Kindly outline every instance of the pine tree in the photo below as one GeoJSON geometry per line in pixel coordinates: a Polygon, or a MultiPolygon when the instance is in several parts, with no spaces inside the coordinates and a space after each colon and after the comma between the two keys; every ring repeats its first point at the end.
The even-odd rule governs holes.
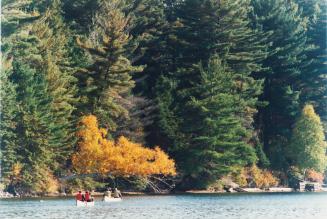
{"type": "Polygon", "coordinates": [[[166,32],[169,28],[164,11],[165,8],[163,0],[140,0],[136,1],[127,2],[128,8],[126,9],[128,14],[131,18],[130,25],[130,34],[132,37],[131,44],[134,44],[135,50],[131,58],[136,65],[145,65],[142,74],[136,75],[134,78],[137,83],[134,89],[135,92],[140,92],[149,97],[153,97],[153,93],[151,92],[158,77],[162,74],[165,69],[164,67],[165,55],[165,44],[166,46],[165,38],[166,32]]]}
{"type": "MultiPolygon", "coordinates": [[[[159,116],[156,99],[157,93],[163,93],[155,89],[156,85],[160,79],[159,78],[167,73],[172,66],[171,63],[172,57],[169,50],[169,42],[168,40],[171,27],[167,19],[167,5],[165,0],[140,0],[138,1],[128,1],[127,5],[129,5],[126,11],[131,18],[130,25],[130,33],[132,37],[131,44],[135,45],[135,50],[132,54],[131,59],[135,65],[143,65],[144,67],[142,73],[134,75],[135,85],[133,89],[133,93],[138,96],[137,98],[145,98],[148,104],[142,114],[148,116],[140,118],[131,118],[131,120],[142,120],[145,125],[143,128],[145,136],[144,136],[151,145],[163,144],[159,126],[158,124],[160,119],[159,116]]],[[[142,106],[134,106],[134,108],[142,108],[142,106]]],[[[142,103],[138,101],[137,103],[142,103]]]]}
{"type": "Polygon", "coordinates": [[[19,153],[20,149],[17,143],[17,139],[18,139],[16,131],[17,122],[17,115],[18,109],[16,101],[16,89],[15,85],[11,82],[10,78],[12,73],[12,57],[2,57],[2,65],[0,73],[0,154],[0,176],[1,180],[8,181],[13,165],[19,160],[21,155],[19,153]]]}
{"type": "Polygon", "coordinates": [[[299,167],[301,170],[312,169],[321,173],[325,172],[327,165],[327,159],[326,154],[327,144],[325,140],[324,132],[322,124],[318,115],[316,114],[312,105],[305,105],[301,115],[296,122],[293,130],[293,134],[290,147],[290,156],[293,160],[293,164],[299,167]]]}
{"type": "Polygon", "coordinates": [[[191,96],[197,97],[202,94],[195,88],[201,77],[198,69],[195,65],[201,62],[205,67],[211,55],[217,54],[222,60],[228,64],[229,68],[238,73],[237,76],[238,91],[245,103],[241,106],[244,108],[240,112],[244,128],[253,131],[253,119],[258,103],[257,99],[262,90],[262,80],[256,80],[251,76],[253,72],[261,70],[259,62],[266,57],[265,46],[263,43],[267,36],[261,32],[251,28],[250,21],[248,17],[251,11],[250,2],[246,0],[232,1],[212,1],[188,0],[176,5],[176,20],[173,24],[173,30],[170,37],[172,46],[174,49],[172,53],[174,58],[172,63],[171,72],[166,73],[164,80],[169,84],[174,85],[174,89],[169,93],[170,97],[159,97],[163,94],[169,94],[162,90],[157,91],[158,95],[158,100],[165,101],[171,101],[159,103],[159,106],[164,106],[161,110],[160,121],[164,122],[166,126],[162,126],[162,133],[169,137],[174,148],[170,150],[178,156],[182,156],[183,152],[189,147],[190,143],[187,129],[192,129],[197,130],[197,127],[187,122],[189,117],[188,106],[186,104],[191,96]]]}
{"type": "Polygon", "coordinates": [[[52,114],[54,125],[55,126],[52,130],[55,137],[51,143],[53,147],[56,147],[56,151],[52,152],[58,157],[56,159],[62,164],[64,164],[63,160],[67,159],[68,155],[72,151],[74,143],[74,120],[73,113],[78,100],[76,96],[77,91],[76,86],[76,79],[73,74],[75,73],[77,66],[73,66],[68,49],[66,49],[69,45],[69,38],[70,32],[63,22],[60,12],[61,5],[59,1],[55,0],[42,17],[33,25],[32,31],[40,40],[39,45],[43,61],[42,59],[43,66],[42,70],[47,82],[47,92],[51,98],[51,105],[50,109],[52,114]]]}
{"type": "Polygon", "coordinates": [[[308,50],[306,34],[306,25],[307,21],[303,18],[297,4],[292,1],[274,0],[253,0],[254,14],[253,19],[256,26],[266,33],[270,32],[267,41],[269,56],[263,61],[263,65],[267,70],[265,75],[257,76],[265,78],[264,91],[262,98],[263,101],[267,101],[269,105],[261,110],[260,115],[262,119],[262,124],[264,146],[268,153],[274,168],[283,168],[288,165],[285,156],[285,149],[291,135],[291,127],[295,119],[299,112],[300,103],[299,98],[300,92],[296,87],[296,83],[301,74],[300,69],[308,63],[304,52],[308,50]]]}
{"type": "Polygon", "coordinates": [[[55,146],[52,143],[55,138],[54,131],[56,128],[53,121],[53,115],[51,111],[51,103],[52,99],[48,93],[47,86],[47,82],[42,70],[43,66],[43,58],[39,48],[40,41],[38,37],[32,33],[32,26],[26,26],[27,31],[22,31],[16,34],[12,38],[12,45],[11,54],[13,57],[13,72],[10,78],[15,87],[16,97],[15,101],[18,107],[18,111],[16,117],[16,127],[15,132],[18,137],[17,144],[19,148],[17,152],[18,156],[18,162],[23,165],[22,172],[23,182],[17,186],[27,191],[36,191],[40,192],[39,187],[47,180],[49,174],[51,175],[58,163],[54,160],[57,151],[55,146]]]}
{"type": "Polygon", "coordinates": [[[131,74],[142,70],[142,67],[137,67],[132,65],[130,60],[125,56],[128,52],[127,46],[130,39],[127,31],[129,18],[122,13],[123,3],[121,0],[116,0],[111,2],[103,1],[99,10],[94,19],[95,24],[94,28],[94,32],[90,35],[90,39],[84,42],[81,40],[77,41],[81,46],[90,53],[93,63],[85,72],[80,73],[80,87],[82,94],[82,98],[85,103],[84,112],[91,112],[96,115],[106,128],[112,131],[116,130],[117,126],[116,121],[119,117],[126,118],[129,116],[125,106],[129,104],[127,97],[130,95],[130,92],[134,85],[131,74]]]}
{"type": "Polygon", "coordinates": [[[177,82],[171,78],[164,76],[159,77],[155,86],[155,90],[156,96],[154,100],[157,105],[155,112],[156,116],[153,126],[152,133],[150,140],[155,141],[159,141],[164,146],[169,146],[169,148],[166,148],[179,162],[178,157],[182,156],[185,151],[183,148],[183,144],[181,144],[185,138],[183,133],[180,130],[180,126],[182,118],[177,115],[176,102],[176,94],[177,82]]]}
{"type": "Polygon", "coordinates": [[[266,57],[264,41],[267,37],[263,34],[250,28],[250,21],[248,17],[251,10],[250,1],[246,0],[228,1],[230,0],[219,1],[203,0],[186,0],[177,7],[177,23],[176,38],[180,39],[179,46],[179,53],[176,58],[181,59],[180,65],[185,61],[187,66],[192,68],[192,64],[202,61],[204,64],[208,62],[209,57],[214,54],[218,54],[221,58],[226,61],[231,68],[237,72],[242,72],[246,74],[260,70],[261,68],[258,62],[266,57]]]}
{"type": "Polygon", "coordinates": [[[209,60],[208,68],[204,69],[200,64],[200,71],[201,79],[195,88],[201,94],[197,97],[192,97],[187,104],[189,118],[187,120],[186,131],[190,137],[190,145],[184,153],[186,160],[184,164],[186,182],[193,186],[204,188],[221,177],[235,170],[248,164],[252,163],[256,160],[255,151],[253,147],[247,143],[252,133],[244,127],[242,115],[243,108],[242,104],[247,104],[238,91],[237,81],[238,75],[230,71],[221,61],[218,57],[214,57],[209,60]]]}
{"type": "Polygon", "coordinates": [[[18,130],[18,123],[20,119],[19,114],[21,108],[17,100],[18,96],[17,90],[19,89],[17,84],[13,80],[15,73],[13,68],[13,64],[16,57],[14,56],[16,49],[15,41],[19,34],[26,34],[26,28],[33,22],[40,17],[40,13],[31,1],[21,1],[19,0],[14,2],[10,1],[6,1],[2,2],[1,30],[2,38],[1,47],[2,51],[1,84],[1,91],[0,95],[1,103],[1,146],[2,154],[1,158],[2,160],[1,169],[3,172],[6,186],[7,185],[11,184],[10,179],[14,166],[22,161],[24,154],[23,155],[24,146],[20,144],[20,134],[18,130]]]}
{"type": "Polygon", "coordinates": [[[53,166],[53,149],[50,144],[52,137],[51,129],[53,126],[50,110],[50,106],[51,100],[47,94],[46,89],[46,82],[43,75],[38,73],[27,65],[22,63],[18,61],[14,61],[14,68],[13,81],[17,86],[17,100],[20,109],[17,120],[17,136],[19,136],[18,145],[19,143],[21,149],[19,152],[22,157],[21,162],[24,166],[22,174],[23,176],[23,182],[21,187],[28,191],[35,191],[36,189],[45,179],[41,177],[38,181],[37,177],[41,170],[53,166]]]}
{"type": "Polygon", "coordinates": [[[300,99],[303,106],[306,102],[310,102],[314,105],[317,112],[320,116],[323,122],[325,127],[327,123],[326,105],[327,101],[326,91],[326,76],[327,50],[326,46],[327,36],[327,5],[326,1],[298,1],[300,6],[302,7],[305,12],[304,15],[308,17],[310,21],[308,25],[307,32],[308,42],[306,43],[314,48],[306,52],[307,58],[311,63],[303,68],[300,80],[297,86],[301,91],[300,99]]]}
{"type": "MultiPolygon", "coordinates": [[[[71,114],[73,108],[70,104],[73,97],[74,88],[71,83],[74,79],[68,75],[72,73],[65,49],[67,42],[63,37],[63,26],[59,13],[59,2],[55,1],[50,5],[45,1],[39,1],[35,3],[27,1],[9,5],[7,13],[8,20],[20,25],[14,26],[13,30],[5,39],[6,52],[11,59],[13,66],[12,74],[7,74],[8,84],[13,83],[15,99],[14,99],[17,109],[12,122],[15,126],[13,132],[18,137],[7,144],[15,145],[15,157],[9,163],[20,163],[22,167],[22,183],[13,186],[23,188],[28,192],[32,191],[39,192],[48,191],[52,186],[47,187],[49,180],[53,180],[53,172],[57,171],[59,167],[65,164],[64,160],[67,158],[67,153],[73,146],[71,139],[73,135],[71,128],[71,114]],[[17,11],[22,10],[23,18],[17,15],[17,11]],[[51,7],[51,10],[46,8],[51,7]]],[[[4,110],[4,117],[11,116],[10,112],[4,110]]]]}

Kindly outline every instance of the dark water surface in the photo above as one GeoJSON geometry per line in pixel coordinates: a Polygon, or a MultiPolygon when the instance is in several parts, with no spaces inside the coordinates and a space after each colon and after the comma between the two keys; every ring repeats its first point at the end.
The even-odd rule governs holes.
{"type": "Polygon", "coordinates": [[[97,200],[94,207],[76,207],[73,199],[68,198],[62,199],[58,198],[46,199],[42,202],[38,199],[20,200],[0,200],[0,219],[14,219],[19,218],[30,219],[44,218],[69,219],[82,218],[93,219],[116,218],[141,219],[145,218],[166,219],[191,219],[195,218],[224,219],[327,219],[327,193],[284,193],[275,194],[265,193],[263,194],[248,194],[190,195],[145,196],[126,197],[121,203],[105,203],[97,200]]]}

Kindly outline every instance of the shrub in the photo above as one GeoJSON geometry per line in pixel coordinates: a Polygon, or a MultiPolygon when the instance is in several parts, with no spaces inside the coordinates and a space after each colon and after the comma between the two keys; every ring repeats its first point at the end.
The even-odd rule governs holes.
{"type": "Polygon", "coordinates": [[[268,188],[272,186],[277,186],[279,182],[277,178],[273,175],[271,171],[265,170],[263,170],[259,168],[255,165],[254,165],[251,167],[247,168],[248,176],[248,180],[249,184],[255,185],[256,187],[261,188],[268,188]]]}
{"type": "Polygon", "coordinates": [[[314,171],[316,170],[309,169],[308,171],[307,169],[305,176],[306,180],[308,180],[314,182],[318,182],[322,183],[324,179],[324,175],[321,173],[314,171]]]}

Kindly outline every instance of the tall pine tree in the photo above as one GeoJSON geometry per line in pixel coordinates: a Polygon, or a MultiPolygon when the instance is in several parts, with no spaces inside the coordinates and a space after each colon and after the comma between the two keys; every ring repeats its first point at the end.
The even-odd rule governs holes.
{"type": "Polygon", "coordinates": [[[327,89],[326,85],[327,81],[327,49],[326,45],[327,37],[327,5],[326,1],[298,1],[300,7],[303,8],[304,14],[309,20],[307,31],[307,44],[314,48],[306,52],[307,59],[310,63],[302,69],[302,73],[299,81],[296,86],[301,90],[300,100],[303,105],[308,102],[312,103],[314,105],[317,112],[320,116],[323,122],[325,127],[327,127],[327,115],[326,111],[327,103],[327,89]]]}
{"type": "Polygon", "coordinates": [[[262,90],[262,80],[256,80],[251,76],[253,72],[261,71],[260,61],[266,58],[265,46],[263,43],[267,36],[258,30],[251,28],[251,24],[248,17],[251,12],[250,2],[246,0],[233,1],[187,0],[175,5],[176,9],[175,15],[177,20],[173,23],[173,30],[170,35],[171,43],[174,47],[171,71],[165,74],[160,83],[164,82],[170,88],[165,91],[165,86],[161,86],[163,90],[157,90],[160,109],[159,113],[162,131],[169,138],[172,145],[171,151],[177,160],[183,160],[183,152],[188,150],[191,146],[192,132],[196,135],[197,130],[197,126],[187,120],[190,116],[188,103],[191,96],[197,97],[202,94],[195,88],[200,80],[201,74],[196,66],[200,61],[206,67],[211,55],[217,54],[228,66],[233,72],[237,72],[237,79],[238,91],[244,101],[243,108],[239,112],[243,127],[253,132],[253,119],[258,103],[257,99],[262,90]]]}
{"type": "Polygon", "coordinates": [[[63,22],[61,12],[60,14],[61,6],[60,1],[55,0],[40,19],[33,26],[32,31],[40,40],[39,44],[41,55],[44,57],[42,61],[43,65],[42,70],[47,82],[47,92],[51,98],[50,109],[53,117],[54,127],[52,130],[55,137],[52,141],[51,144],[56,147],[56,151],[52,152],[58,157],[56,158],[61,164],[65,164],[65,162],[61,162],[66,159],[72,150],[75,143],[74,140],[74,129],[75,125],[73,113],[78,100],[76,87],[77,81],[74,74],[78,66],[73,66],[73,62],[70,57],[70,51],[66,48],[70,45],[69,42],[70,32],[63,22]]]}
{"type": "Polygon", "coordinates": [[[133,66],[131,62],[127,57],[128,50],[127,46],[130,39],[127,28],[129,20],[122,11],[125,3],[121,0],[116,0],[112,1],[101,1],[100,8],[94,18],[94,30],[91,34],[88,40],[84,41],[78,39],[78,44],[90,53],[93,63],[90,67],[80,74],[80,87],[83,101],[85,102],[85,106],[82,111],[92,113],[96,115],[104,126],[114,132],[117,127],[116,121],[120,118],[128,118],[128,111],[125,106],[129,104],[128,97],[134,85],[131,74],[143,70],[139,67],[133,66]]]}
{"type": "Polygon", "coordinates": [[[188,109],[188,115],[186,131],[190,139],[190,145],[184,153],[185,163],[183,164],[185,177],[184,181],[189,187],[205,188],[219,178],[256,161],[255,151],[253,147],[247,143],[252,133],[243,126],[243,108],[246,102],[238,91],[238,74],[230,71],[225,64],[221,63],[221,61],[218,57],[214,57],[209,60],[208,67],[204,69],[201,65],[198,67],[200,71],[200,81],[195,87],[199,95],[196,97],[192,97],[186,106],[188,109]]]}
{"type": "Polygon", "coordinates": [[[16,163],[20,160],[21,154],[19,154],[20,149],[17,141],[18,137],[16,132],[17,124],[17,115],[18,109],[16,99],[16,88],[10,79],[12,72],[12,57],[6,57],[2,56],[2,65],[0,73],[0,180],[8,181],[11,174],[11,171],[15,163],[16,163]]]}
{"type": "Polygon", "coordinates": [[[267,42],[269,55],[263,62],[263,65],[267,70],[264,75],[258,77],[265,77],[264,92],[262,100],[267,101],[269,105],[261,110],[260,115],[262,119],[262,127],[264,145],[272,162],[273,167],[280,169],[287,167],[285,146],[286,148],[291,134],[291,127],[295,119],[299,112],[299,91],[296,87],[296,82],[301,75],[300,69],[308,63],[304,52],[308,50],[306,31],[307,20],[302,17],[298,5],[292,1],[274,0],[253,0],[252,4],[254,8],[254,22],[256,26],[266,32],[270,32],[267,42]]]}

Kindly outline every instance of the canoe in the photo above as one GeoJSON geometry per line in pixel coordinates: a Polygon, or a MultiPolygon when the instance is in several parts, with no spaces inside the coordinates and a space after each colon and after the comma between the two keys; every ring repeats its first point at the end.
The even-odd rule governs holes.
{"type": "Polygon", "coordinates": [[[119,202],[123,200],[121,198],[117,198],[105,196],[103,199],[104,202],[119,202]]]}
{"type": "Polygon", "coordinates": [[[76,206],[81,207],[86,207],[91,206],[89,207],[94,206],[94,201],[90,202],[83,201],[85,202],[77,200],[76,201],[76,206]]]}

